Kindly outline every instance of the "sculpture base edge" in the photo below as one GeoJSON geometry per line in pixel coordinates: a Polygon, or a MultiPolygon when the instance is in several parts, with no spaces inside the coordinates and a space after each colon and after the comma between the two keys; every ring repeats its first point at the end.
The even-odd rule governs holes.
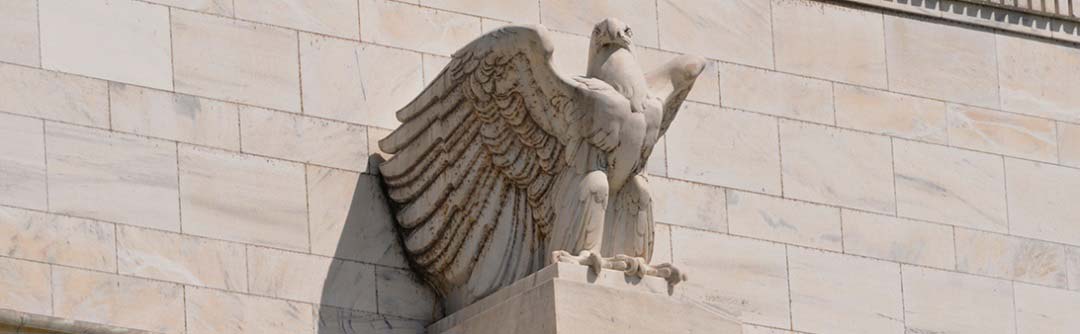
{"type": "Polygon", "coordinates": [[[549,266],[428,326],[429,334],[478,334],[501,333],[539,334],[602,333],[650,334],[655,333],[697,333],[742,334],[742,324],[727,315],[711,311],[675,294],[664,279],[652,277],[640,279],[626,276],[623,272],[604,270],[598,275],[591,273],[586,267],[572,264],[558,263],[549,266]]]}

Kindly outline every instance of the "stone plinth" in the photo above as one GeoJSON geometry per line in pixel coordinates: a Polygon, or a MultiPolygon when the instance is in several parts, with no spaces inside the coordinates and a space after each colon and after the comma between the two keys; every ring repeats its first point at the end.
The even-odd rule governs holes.
{"type": "Polygon", "coordinates": [[[547,267],[429,326],[428,334],[477,334],[500,333],[536,334],[617,333],[632,334],[643,333],[691,333],[742,334],[741,324],[729,316],[706,309],[674,293],[663,279],[652,277],[640,279],[625,276],[622,272],[605,270],[598,275],[593,274],[584,266],[559,263],[547,267]]]}

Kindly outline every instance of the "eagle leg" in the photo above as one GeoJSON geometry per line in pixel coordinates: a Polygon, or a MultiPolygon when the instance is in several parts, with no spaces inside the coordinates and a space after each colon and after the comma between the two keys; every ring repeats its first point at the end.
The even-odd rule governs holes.
{"type": "Polygon", "coordinates": [[[671,285],[675,285],[688,279],[687,275],[670,263],[665,263],[654,265],[649,265],[645,259],[641,257],[633,257],[625,255],[617,255],[613,257],[605,258],[596,253],[585,250],[575,255],[565,251],[556,251],[552,253],[552,261],[557,262],[570,263],[588,266],[594,274],[599,274],[601,269],[607,269],[611,270],[622,271],[631,276],[639,278],[643,278],[646,276],[651,276],[663,278],[671,285]]]}
{"type": "Polygon", "coordinates": [[[555,262],[571,263],[588,266],[594,274],[599,274],[602,269],[611,269],[609,263],[597,253],[595,253],[585,250],[578,253],[578,255],[573,255],[566,251],[556,251],[552,253],[552,261],[555,262]]]}
{"type": "Polygon", "coordinates": [[[641,257],[634,257],[623,255],[618,255],[608,259],[604,259],[606,265],[605,269],[619,270],[624,271],[628,275],[640,278],[647,276],[652,276],[664,278],[671,285],[675,285],[688,279],[687,275],[670,263],[665,263],[654,265],[649,265],[645,259],[641,257]]]}

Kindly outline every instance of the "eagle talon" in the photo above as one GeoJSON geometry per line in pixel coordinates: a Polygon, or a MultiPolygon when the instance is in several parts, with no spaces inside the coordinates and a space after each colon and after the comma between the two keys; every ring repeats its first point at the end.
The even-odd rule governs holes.
{"type": "Polygon", "coordinates": [[[662,277],[666,279],[670,285],[674,285],[688,280],[688,276],[679,269],[673,265],[669,263],[662,263],[652,267],[655,272],[654,276],[662,277]]]}
{"type": "Polygon", "coordinates": [[[576,256],[566,251],[560,251],[562,250],[552,252],[552,263],[562,262],[563,263],[570,263],[588,266],[594,274],[599,274],[601,270],[610,265],[607,261],[598,254],[588,251],[581,251],[576,256]]]}

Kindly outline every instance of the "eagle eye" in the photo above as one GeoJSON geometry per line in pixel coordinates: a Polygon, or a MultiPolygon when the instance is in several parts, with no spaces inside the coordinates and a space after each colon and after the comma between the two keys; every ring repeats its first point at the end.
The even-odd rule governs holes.
{"type": "Polygon", "coordinates": [[[626,28],[625,28],[624,32],[628,38],[632,37],[632,30],[628,27],[626,28]]]}

